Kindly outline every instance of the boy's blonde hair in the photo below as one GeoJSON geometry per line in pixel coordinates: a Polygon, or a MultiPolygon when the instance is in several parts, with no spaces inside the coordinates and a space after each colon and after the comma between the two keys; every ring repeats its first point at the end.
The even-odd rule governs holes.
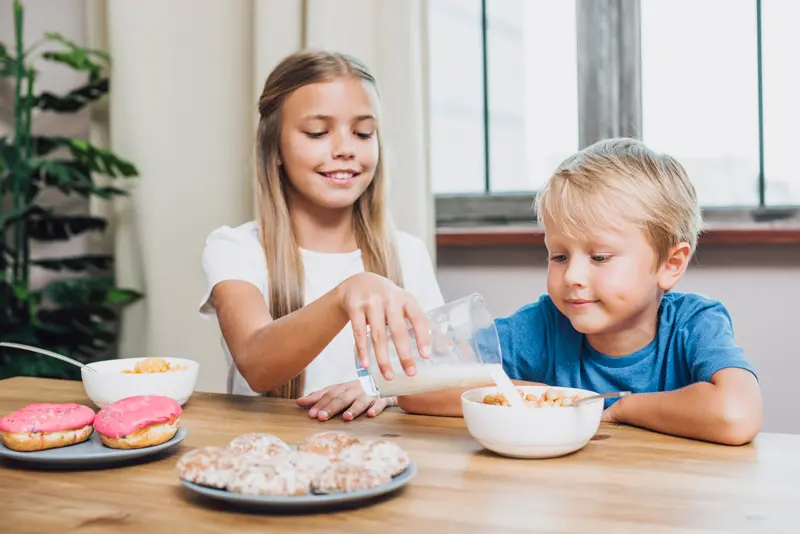
{"type": "Polygon", "coordinates": [[[599,141],[569,157],[561,164],[536,198],[537,217],[543,226],[545,218],[570,236],[585,236],[595,229],[614,227],[620,220],[636,224],[642,229],[657,254],[659,265],[666,260],[670,249],[678,243],[687,242],[694,254],[702,223],[701,211],[697,201],[695,190],[682,165],[673,157],[653,151],[640,141],[628,138],[618,138],[599,141]]]}

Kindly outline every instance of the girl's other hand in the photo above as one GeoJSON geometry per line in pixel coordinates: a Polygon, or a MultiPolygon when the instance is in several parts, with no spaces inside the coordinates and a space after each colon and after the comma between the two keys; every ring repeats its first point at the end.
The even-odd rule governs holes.
{"type": "Polygon", "coordinates": [[[351,421],[365,412],[370,418],[378,415],[387,407],[396,406],[396,399],[372,397],[365,394],[358,380],[331,386],[297,399],[297,404],[302,407],[309,408],[309,417],[323,421],[328,420],[344,410],[343,419],[347,421],[351,421]]]}

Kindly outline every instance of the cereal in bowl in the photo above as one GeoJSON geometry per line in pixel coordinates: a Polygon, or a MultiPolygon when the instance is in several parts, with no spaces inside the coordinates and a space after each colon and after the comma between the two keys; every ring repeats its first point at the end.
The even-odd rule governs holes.
{"type": "MultiPolygon", "coordinates": [[[[549,388],[539,397],[531,393],[526,394],[522,389],[517,390],[520,396],[524,398],[526,405],[533,408],[545,408],[564,407],[569,406],[584,397],[580,394],[569,395],[554,388],[549,388]]],[[[502,393],[485,395],[482,402],[489,405],[510,406],[510,403],[502,393]]]]}
{"type": "Polygon", "coordinates": [[[186,367],[178,365],[174,365],[161,358],[147,358],[136,363],[133,370],[123,370],[122,373],[127,374],[140,374],[161,373],[166,372],[186,370],[186,367]]]}

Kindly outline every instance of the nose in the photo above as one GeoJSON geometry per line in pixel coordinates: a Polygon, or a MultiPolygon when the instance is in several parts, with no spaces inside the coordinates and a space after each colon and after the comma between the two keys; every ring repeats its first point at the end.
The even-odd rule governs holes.
{"type": "Polygon", "coordinates": [[[588,273],[588,263],[579,259],[571,258],[568,261],[564,275],[564,281],[567,286],[574,287],[583,287],[587,285],[588,273]]]}
{"type": "Polygon", "coordinates": [[[346,159],[344,160],[354,159],[355,155],[355,146],[353,136],[350,132],[342,132],[334,135],[333,140],[332,155],[334,159],[346,159]]]}

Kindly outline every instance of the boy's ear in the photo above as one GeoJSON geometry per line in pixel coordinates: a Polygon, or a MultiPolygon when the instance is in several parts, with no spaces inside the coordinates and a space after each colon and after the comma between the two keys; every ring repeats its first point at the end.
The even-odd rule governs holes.
{"type": "Polygon", "coordinates": [[[687,269],[691,256],[691,248],[689,244],[685,242],[681,242],[671,248],[665,261],[660,267],[658,274],[658,280],[659,286],[664,292],[672,289],[682,277],[687,269]]]}

